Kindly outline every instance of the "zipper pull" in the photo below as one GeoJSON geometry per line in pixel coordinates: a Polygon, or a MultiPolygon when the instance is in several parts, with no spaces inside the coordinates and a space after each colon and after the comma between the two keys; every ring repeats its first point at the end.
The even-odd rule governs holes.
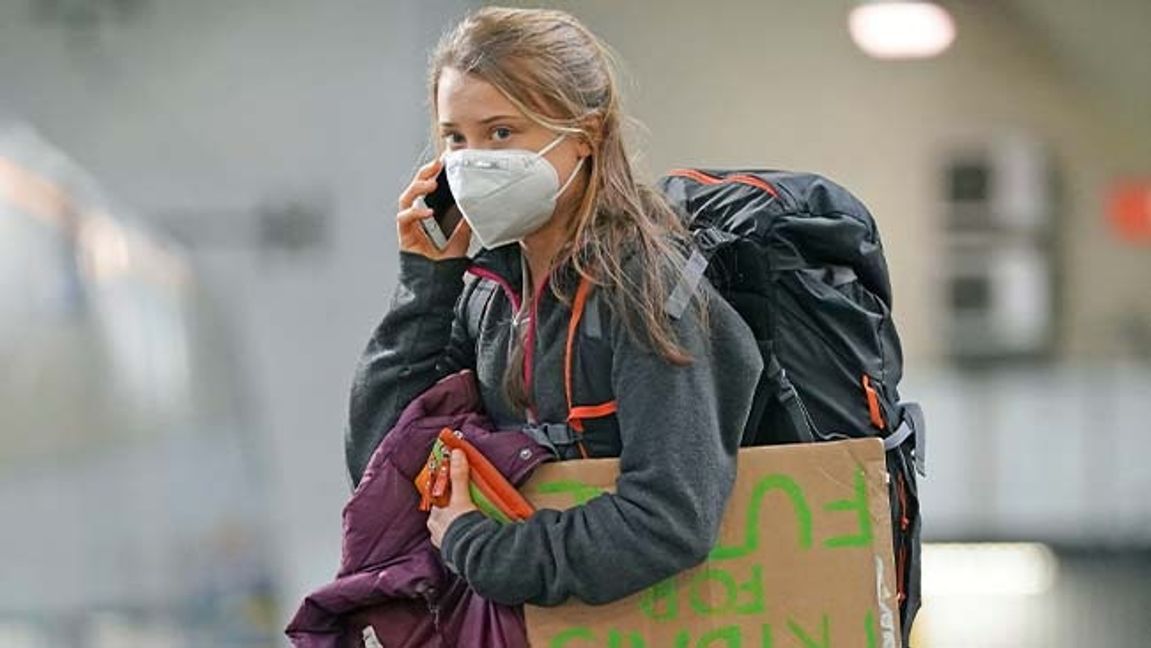
{"type": "Polygon", "coordinates": [[[433,503],[438,506],[443,506],[447,504],[450,499],[450,461],[446,455],[436,468],[433,481],[430,495],[433,503]]]}
{"type": "Polygon", "coordinates": [[[432,490],[438,481],[439,470],[444,458],[442,442],[437,441],[429,454],[425,467],[421,472],[422,481],[419,485],[420,499],[419,510],[427,513],[435,502],[432,490]]]}

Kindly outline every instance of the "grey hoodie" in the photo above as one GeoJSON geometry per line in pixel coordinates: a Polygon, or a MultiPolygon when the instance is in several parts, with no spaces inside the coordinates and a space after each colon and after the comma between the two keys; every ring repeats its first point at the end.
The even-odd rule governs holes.
{"type": "MultiPolygon", "coordinates": [[[[505,604],[558,605],[572,596],[591,605],[613,601],[652,585],[703,560],[715,542],[720,521],[734,481],[736,454],[763,363],[749,326],[705,279],[697,290],[709,291],[707,330],[691,312],[671,321],[673,330],[694,361],[685,366],[673,365],[627,333],[620,316],[603,307],[602,344],[609,361],[599,363],[589,381],[609,388],[619,407],[610,424],[588,429],[588,445],[594,455],[619,455],[621,472],[615,494],[605,494],[567,511],[540,510],[526,522],[502,525],[475,511],[459,517],[449,526],[440,549],[447,565],[462,575],[482,597],[505,604]]],[[[518,244],[482,251],[475,259],[430,260],[412,253],[400,253],[400,274],[391,307],[371,337],[359,364],[352,390],[346,444],[349,474],[356,484],[370,455],[405,405],[443,376],[466,367],[475,369],[487,412],[502,427],[524,424],[526,416],[510,407],[500,389],[507,358],[511,316],[516,311],[521,275],[518,244]],[[478,340],[469,335],[465,299],[487,282],[497,283],[477,328],[478,340]],[[465,286],[465,269],[484,275],[465,286]]],[[[563,422],[568,414],[563,382],[563,356],[570,309],[544,289],[535,307],[530,391],[536,413],[542,421],[563,422]]]]}

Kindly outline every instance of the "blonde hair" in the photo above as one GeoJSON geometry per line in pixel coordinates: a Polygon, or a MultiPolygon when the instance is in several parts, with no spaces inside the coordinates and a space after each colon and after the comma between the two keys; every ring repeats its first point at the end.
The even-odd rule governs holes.
{"type": "MultiPolygon", "coordinates": [[[[616,313],[623,313],[627,330],[635,340],[648,343],[661,357],[680,365],[692,360],[677,340],[663,308],[671,288],[668,269],[691,239],[679,217],[655,190],[635,180],[623,138],[624,113],[621,108],[614,57],[609,47],[570,14],[557,10],[486,7],[469,14],[442,38],[431,57],[428,82],[432,114],[433,140],[444,146],[437,134],[437,91],[441,72],[449,67],[492,84],[532,121],[547,128],[585,139],[592,146],[588,185],[552,269],[552,289],[559,299],[570,305],[574,286],[563,286],[556,276],[566,265],[604,290],[616,313]],[[637,278],[624,272],[623,264],[630,253],[642,271],[637,278]]],[[[503,386],[515,406],[524,407],[530,402],[522,377],[523,342],[518,335],[503,386]]],[[[702,300],[697,299],[696,315],[707,319],[702,300]]]]}

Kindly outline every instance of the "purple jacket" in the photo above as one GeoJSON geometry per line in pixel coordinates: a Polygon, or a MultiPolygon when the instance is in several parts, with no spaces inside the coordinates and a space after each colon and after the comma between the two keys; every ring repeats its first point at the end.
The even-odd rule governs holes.
{"type": "Polygon", "coordinates": [[[443,379],[411,402],[374,452],[360,482],[343,511],[343,542],[341,564],[335,580],[306,596],[285,632],[297,648],[331,648],[368,645],[363,637],[373,632],[383,646],[405,648],[528,647],[521,608],[492,603],[477,596],[462,578],[446,568],[425,527],[428,514],[418,510],[419,498],[412,482],[423,465],[439,431],[445,426],[460,430],[513,484],[520,485],[540,463],[551,458],[549,452],[520,431],[494,431],[482,408],[473,372],[465,369],[443,379]]]}

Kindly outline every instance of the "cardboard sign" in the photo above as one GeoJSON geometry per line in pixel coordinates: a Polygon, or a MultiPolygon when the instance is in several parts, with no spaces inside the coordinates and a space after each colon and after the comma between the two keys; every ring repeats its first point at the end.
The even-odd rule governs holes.
{"type": "MultiPolygon", "coordinates": [[[[723,520],[719,542],[704,563],[634,595],[608,605],[592,606],[573,601],[553,608],[524,606],[530,643],[536,648],[895,648],[899,634],[886,470],[882,443],[878,438],[830,443],[748,448],[740,451],[736,484],[723,520]]],[[[544,464],[521,491],[538,507],[564,509],[614,488],[619,463],[612,458],[544,464]]]]}

